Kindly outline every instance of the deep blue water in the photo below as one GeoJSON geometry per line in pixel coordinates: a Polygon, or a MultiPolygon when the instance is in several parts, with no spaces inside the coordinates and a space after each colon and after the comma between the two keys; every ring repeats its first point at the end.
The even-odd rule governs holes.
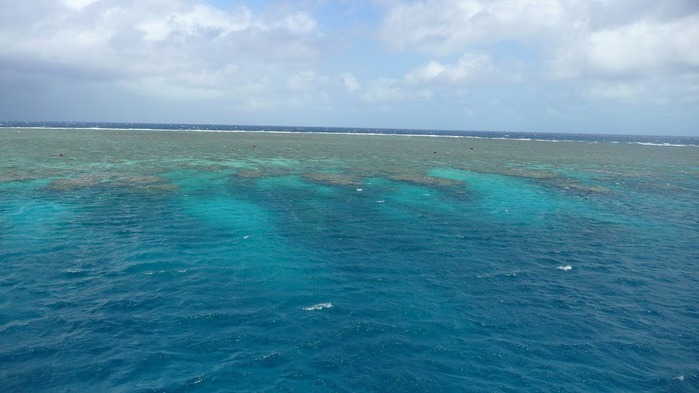
{"type": "Polygon", "coordinates": [[[515,139],[553,141],[571,141],[605,143],[625,143],[657,145],[699,146],[699,137],[685,136],[622,135],[599,134],[523,132],[485,131],[409,129],[374,128],[318,127],[296,126],[279,126],[200,124],[137,123],[93,122],[62,122],[52,121],[48,122],[30,121],[0,121],[0,127],[68,128],[73,129],[79,128],[141,130],[218,131],[266,131],[270,132],[319,133],[372,134],[405,135],[448,136],[484,138],[515,139]]]}
{"type": "Polygon", "coordinates": [[[368,392],[617,392],[622,391],[699,392],[699,148],[689,140],[585,140],[553,143],[538,140],[438,137],[291,133],[166,131],[162,131],[0,128],[0,386],[7,392],[206,392],[229,391],[368,392]],[[651,146],[634,143],[681,144],[686,146],[651,146]]]}

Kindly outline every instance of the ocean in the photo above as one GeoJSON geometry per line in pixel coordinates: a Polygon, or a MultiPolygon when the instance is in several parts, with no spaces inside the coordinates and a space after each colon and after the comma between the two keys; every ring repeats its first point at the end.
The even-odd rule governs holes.
{"type": "Polygon", "coordinates": [[[699,138],[479,132],[130,124],[3,123],[0,130],[0,387],[5,392],[699,392],[699,138]]]}

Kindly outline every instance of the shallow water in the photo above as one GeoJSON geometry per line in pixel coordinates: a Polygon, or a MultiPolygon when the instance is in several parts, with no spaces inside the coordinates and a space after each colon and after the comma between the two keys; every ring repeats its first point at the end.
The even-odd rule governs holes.
{"type": "Polygon", "coordinates": [[[0,374],[0,383],[6,391],[210,392],[215,391],[564,391],[577,392],[656,391],[689,392],[699,390],[699,270],[699,147],[382,135],[223,133],[173,131],[0,129],[0,374]]]}

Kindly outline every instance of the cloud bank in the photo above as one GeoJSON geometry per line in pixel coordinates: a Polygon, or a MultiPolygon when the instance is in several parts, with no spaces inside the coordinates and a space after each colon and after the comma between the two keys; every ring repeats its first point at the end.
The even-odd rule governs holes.
{"type": "Polygon", "coordinates": [[[0,24],[0,118],[19,119],[168,121],[383,126],[433,128],[596,131],[602,126],[623,132],[665,132],[663,125],[689,133],[699,133],[695,107],[699,98],[699,3],[692,0],[649,1],[645,0],[449,0],[301,3],[185,0],[4,0],[0,24]]]}
{"type": "Polygon", "coordinates": [[[168,1],[150,0],[129,1],[93,0],[71,0],[55,1],[39,0],[32,2],[15,2],[14,16],[6,14],[0,29],[0,59],[4,68],[20,74],[48,75],[79,81],[87,79],[117,84],[141,93],[170,98],[229,98],[234,101],[247,97],[271,94],[297,73],[305,71],[317,56],[314,40],[317,33],[316,21],[308,14],[297,11],[271,17],[256,14],[247,7],[239,6],[224,10],[203,3],[181,0],[168,1]]]}

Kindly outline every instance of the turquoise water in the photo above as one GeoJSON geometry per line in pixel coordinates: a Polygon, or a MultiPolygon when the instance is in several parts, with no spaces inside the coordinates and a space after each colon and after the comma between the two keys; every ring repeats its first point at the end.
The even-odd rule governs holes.
{"type": "Polygon", "coordinates": [[[0,385],[6,391],[214,392],[219,391],[378,392],[527,391],[596,392],[641,391],[693,392],[699,390],[699,147],[380,135],[233,133],[171,131],[0,129],[0,385]]]}

